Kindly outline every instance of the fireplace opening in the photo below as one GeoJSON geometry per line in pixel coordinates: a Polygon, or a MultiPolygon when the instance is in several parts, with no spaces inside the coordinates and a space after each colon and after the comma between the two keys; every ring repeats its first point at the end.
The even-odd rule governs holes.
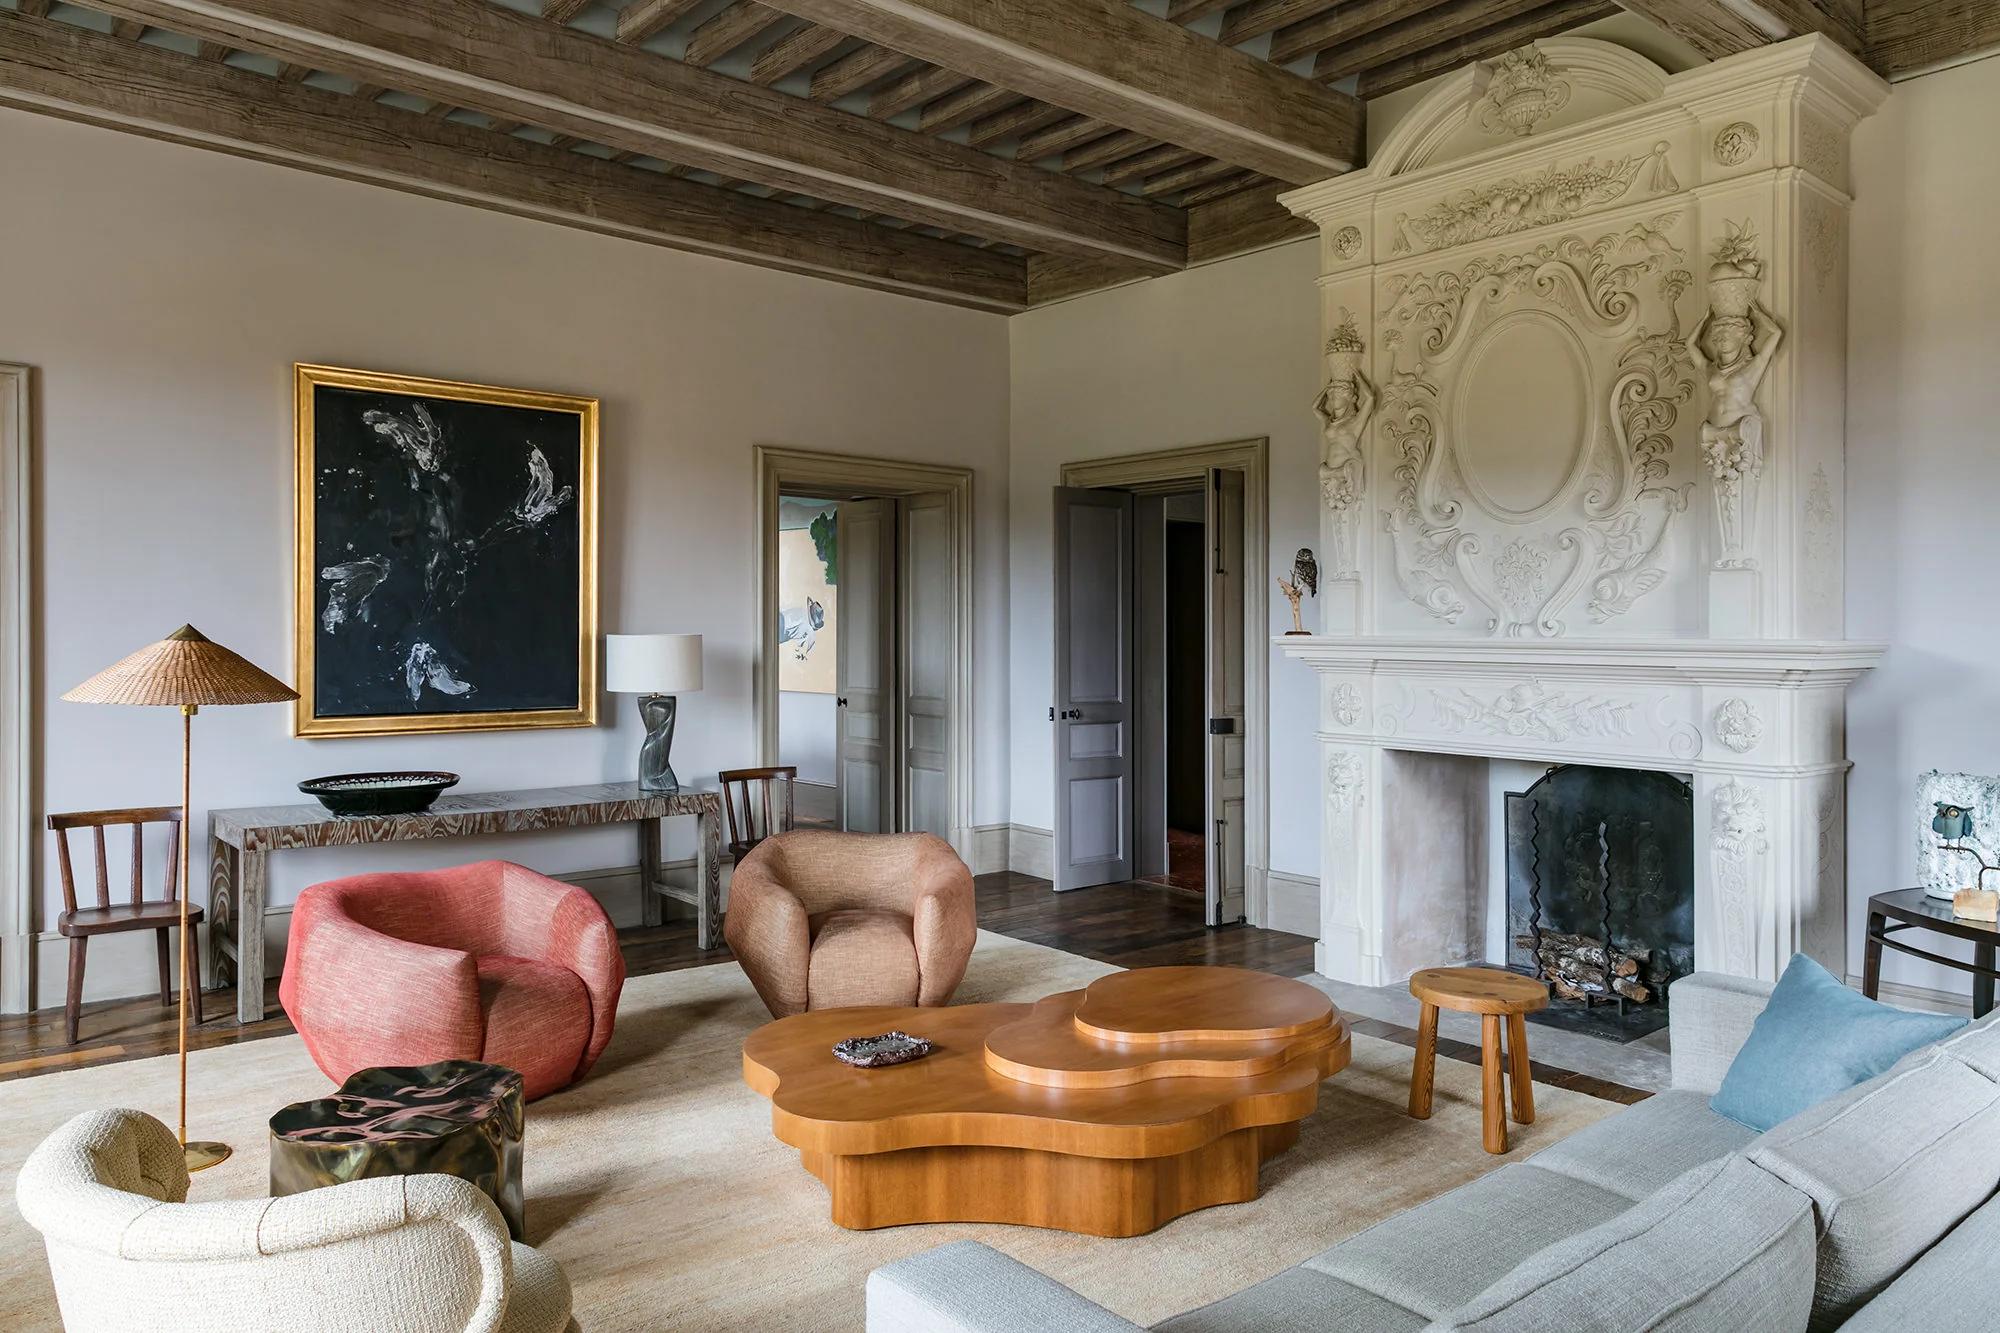
{"type": "Polygon", "coordinates": [[[1507,912],[1507,967],[1550,982],[1551,1005],[1530,1020],[1616,1041],[1632,1041],[1665,1027],[1670,985],[1693,970],[1693,806],[1691,785],[1670,773],[1583,765],[1558,765],[1523,791],[1505,793],[1507,912]]]}

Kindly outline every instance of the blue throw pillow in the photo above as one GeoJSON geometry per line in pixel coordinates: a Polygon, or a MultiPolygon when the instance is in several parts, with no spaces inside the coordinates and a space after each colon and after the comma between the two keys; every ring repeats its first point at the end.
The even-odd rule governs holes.
{"type": "Polygon", "coordinates": [[[1819,963],[1795,953],[1710,1105],[1715,1112],[1761,1133],[1804,1110],[1884,1072],[1908,1052],[1943,1039],[1967,1024],[1964,1018],[1904,1011],[1873,1001],[1846,987],[1819,963]]]}

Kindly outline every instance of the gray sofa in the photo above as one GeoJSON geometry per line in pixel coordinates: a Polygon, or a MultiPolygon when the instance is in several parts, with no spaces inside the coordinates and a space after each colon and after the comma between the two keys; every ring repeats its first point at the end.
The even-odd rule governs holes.
{"type": "MultiPolygon", "coordinates": [[[[1888,1072],[1757,1136],[1707,1106],[1770,993],[1768,984],[1702,973],[1675,984],[1671,1017],[1672,1087],[1542,1151],[1385,1221],[1278,1275],[1155,1327],[1168,1333],[1400,1333],[1669,1330],[1675,1333],[1845,1329],[1858,1333],[1986,1333],[2000,1323],[2000,1015],[1908,1056],[1888,1072]]],[[[868,1333],[1133,1333],[1138,1327],[988,1246],[964,1240],[876,1269],[867,1282],[868,1333]]]]}

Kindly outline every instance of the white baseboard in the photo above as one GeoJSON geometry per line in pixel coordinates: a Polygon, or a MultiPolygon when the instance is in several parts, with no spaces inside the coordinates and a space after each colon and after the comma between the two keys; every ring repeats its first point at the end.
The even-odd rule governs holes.
{"type": "MultiPolygon", "coordinates": [[[[96,936],[88,948],[84,1002],[129,998],[157,993],[158,982],[156,948],[151,931],[96,936]]],[[[590,890],[619,929],[639,926],[642,919],[638,867],[626,866],[555,876],[590,890]]],[[[68,939],[46,930],[34,938],[35,966],[30,1003],[33,1008],[60,1007],[66,999],[68,939]]],[[[292,909],[291,903],[267,908],[264,915],[266,976],[281,976],[292,909]]],[[[692,886],[696,871],[693,857],[663,862],[662,871],[671,879],[692,886]]],[[[664,912],[670,919],[693,915],[693,906],[662,897],[664,912]]],[[[209,977],[209,927],[198,927],[204,978],[209,977]]],[[[722,898],[726,910],[731,865],[725,860],[722,869],[722,898]]],[[[178,985],[178,953],[175,949],[175,978],[178,985]]]]}
{"type": "Polygon", "coordinates": [[[1010,824],[975,825],[970,829],[971,859],[970,868],[975,875],[1007,871],[1010,867],[1010,824]]]}
{"type": "MultiPolygon", "coordinates": [[[[1954,992],[1885,981],[1879,984],[1877,998],[1883,1002],[1907,1008],[1950,1014],[1971,1014],[1969,987],[1967,992],[1954,992]]],[[[1856,974],[1846,977],[1846,984],[1858,992],[1862,986],[1862,978],[1856,974]]]]}
{"type": "Polygon", "coordinates": [[[1053,831],[1017,824],[1007,826],[1007,870],[1044,879],[1053,879],[1054,844],[1053,831]]]}
{"type": "Polygon", "coordinates": [[[1316,879],[1268,869],[1264,874],[1266,888],[1263,928],[1316,938],[1319,933],[1320,901],[1320,886],[1316,879]]]}

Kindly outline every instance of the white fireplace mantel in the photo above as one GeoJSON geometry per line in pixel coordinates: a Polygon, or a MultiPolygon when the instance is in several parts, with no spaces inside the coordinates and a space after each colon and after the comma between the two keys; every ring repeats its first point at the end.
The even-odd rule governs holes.
{"type": "Polygon", "coordinates": [[[1598,764],[1688,774],[1694,797],[1696,967],[1773,980],[1796,950],[1841,969],[1845,959],[1845,690],[1885,649],[1843,639],[1847,137],[1888,87],[1833,43],[1807,36],[1672,76],[1626,49],[1588,38],[1548,38],[1440,81],[1358,171],[1282,197],[1319,227],[1324,386],[1313,408],[1321,424],[1319,633],[1277,640],[1318,674],[1322,854],[1319,970],[1339,979],[1388,985],[1420,966],[1476,958],[1475,896],[1487,894],[1488,759],[1598,764]]]}

